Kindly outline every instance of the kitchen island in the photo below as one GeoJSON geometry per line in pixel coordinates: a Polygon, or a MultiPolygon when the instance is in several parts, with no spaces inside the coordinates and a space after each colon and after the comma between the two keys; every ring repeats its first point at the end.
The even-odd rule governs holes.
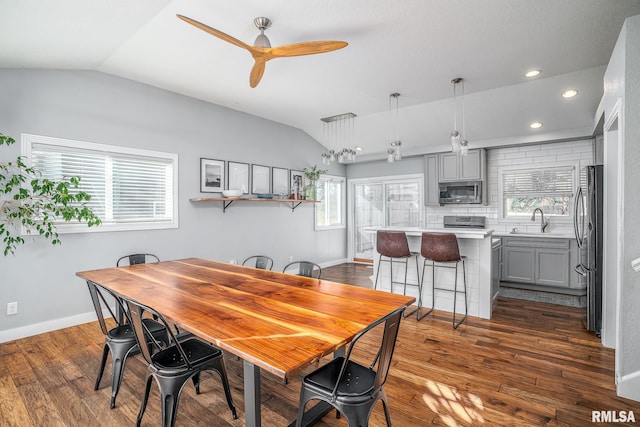
{"type": "MultiPolygon", "coordinates": [[[[489,319],[497,301],[498,287],[492,285],[492,229],[466,229],[460,228],[432,229],[380,227],[371,227],[364,230],[375,234],[379,230],[385,230],[404,231],[407,235],[410,251],[420,252],[422,232],[438,232],[454,233],[458,239],[458,243],[461,255],[466,257],[465,261],[467,282],[468,315],[489,319]]],[[[418,272],[416,272],[415,257],[408,264],[407,284],[407,294],[418,298],[418,284],[422,274],[423,258],[418,256],[418,272]]],[[[455,269],[436,268],[435,276],[436,280],[436,286],[453,290],[455,269]]],[[[453,293],[436,289],[435,300],[435,309],[453,312],[453,293]]],[[[429,262],[424,270],[425,275],[422,292],[422,307],[429,307],[431,303],[432,283],[431,267],[429,262]]],[[[377,289],[390,292],[390,262],[383,262],[380,269],[377,289]]],[[[404,278],[404,265],[394,262],[394,282],[402,282],[404,278]]],[[[374,255],[373,281],[378,267],[379,255],[376,251],[374,255]]],[[[393,293],[403,293],[403,285],[394,284],[393,293]]],[[[460,289],[463,282],[461,265],[459,269],[458,288],[460,289]]],[[[459,295],[457,313],[464,312],[460,302],[465,300],[459,295]]]]}

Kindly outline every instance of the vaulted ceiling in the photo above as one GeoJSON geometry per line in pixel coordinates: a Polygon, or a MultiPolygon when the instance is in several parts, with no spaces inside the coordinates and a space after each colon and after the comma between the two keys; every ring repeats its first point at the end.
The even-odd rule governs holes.
{"type": "Polygon", "coordinates": [[[487,146],[576,137],[592,134],[597,107],[603,92],[602,76],[625,18],[640,13],[640,0],[351,0],[347,1],[241,0],[227,1],[217,0],[0,0],[0,67],[98,70],[186,95],[302,129],[330,149],[337,144],[363,147],[360,159],[382,158],[389,145],[390,130],[398,127],[405,154],[446,150],[453,125],[453,77],[465,78],[465,127],[470,146],[487,146]],[[188,16],[251,45],[259,32],[252,21],[261,15],[273,20],[266,32],[273,46],[316,40],[339,40],[348,42],[348,47],[324,54],[276,59],[267,63],[264,75],[256,89],[249,86],[249,74],[254,61],[248,52],[177,19],[176,14],[188,16]],[[320,118],[351,112],[358,116],[348,141],[340,140],[324,129],[320,118]],[[390,113],[389,93],[398,92],[399,122],[390,113]],[[564,100],[560,93],[569,88],[578,89],[578,96],[564,100]],[[523,73],[531,69],[543,70],[538,77],[527,79],[523,73]],[[538,130],[528,128],[532,120],[544,123],[538,130]]]}

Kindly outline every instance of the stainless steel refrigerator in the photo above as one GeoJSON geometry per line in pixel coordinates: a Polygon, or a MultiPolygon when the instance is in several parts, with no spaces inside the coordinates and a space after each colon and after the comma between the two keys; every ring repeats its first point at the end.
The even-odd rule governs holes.
{"type": "Polygon", "coordinates": [[[574,209],[574,228],[578,246],[585,255],[580,257],[581,261],[575,268],[576,272],[586,277],[587,291],[587,330],[594,331],[597,336],[601,335],[602,319],[603,274],[602,270],[603,256],[603,166],[599,165],[586,166],[581,174],[581,185],[576,193],[574,209]]]}

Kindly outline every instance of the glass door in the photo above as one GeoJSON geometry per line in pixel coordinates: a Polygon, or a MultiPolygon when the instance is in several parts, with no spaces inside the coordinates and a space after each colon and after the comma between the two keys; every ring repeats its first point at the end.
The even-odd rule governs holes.
{"type": "Polygon", "coordinates": [[[372,262],[375,251],[375,235],[370,231],[363,230],[368,227],[420,227],[422,215],[422,177],[412,177],[400,179],[381,179],[361,180],[352,184],[353,227],[351,231],[353,246],[353,260],[357,262],[372,262]]]}
{"type": "Polygon", "coordinates": [[[354,261],[363,262],[371,262],[373,258],[375,238],[371,232],[365,232],[364,227],[384,226],[384,215],[383,190],[383,183],[365,183],[354,185],[354,228],[353,232],[354,236],[354,261]]]}

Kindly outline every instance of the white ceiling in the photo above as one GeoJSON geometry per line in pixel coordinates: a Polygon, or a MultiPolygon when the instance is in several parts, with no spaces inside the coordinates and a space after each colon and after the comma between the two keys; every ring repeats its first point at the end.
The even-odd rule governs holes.
{"type": "Polygon", "coordinates": [[[320,118],[350,112],[358,115],[352,144],[365,147],[360,159],[380,158],[389,146],[389,101],[389,93],[400,92],[400,134],[405,154],[447,149],[453,118],[452,77],[465,77],[466,136],[472,147],[566,138],[592,134],[595,112],[603,91],[602,76],[625,18],[640,13],[640,0],[307,0],[135,0],[0,0],[0,67],[98,70],[173,91],[302,129],[329,148],[336,142],[324,136],[320,118]],[[257,16],[268,16],[274,23],[266,32],[273,46],[315,40],[342,40],[350,43],[346,48],[325,54],[276,59],[267,63],[263,79],[255,89],[249,88],[249,74],[253,61],[248,52],[203,32],[175,17],[179,12],[252,45],[258,32],[252,21],[257,16]],[[580,95],[567,101],[559,95],[567,88],[577,88],[580,95]],[[535,68],[544,70],[540,77],[525,79],[524,71],[535,68]],[[527,126],[534,119],[545,124],[536,132],[527,126]]]}

